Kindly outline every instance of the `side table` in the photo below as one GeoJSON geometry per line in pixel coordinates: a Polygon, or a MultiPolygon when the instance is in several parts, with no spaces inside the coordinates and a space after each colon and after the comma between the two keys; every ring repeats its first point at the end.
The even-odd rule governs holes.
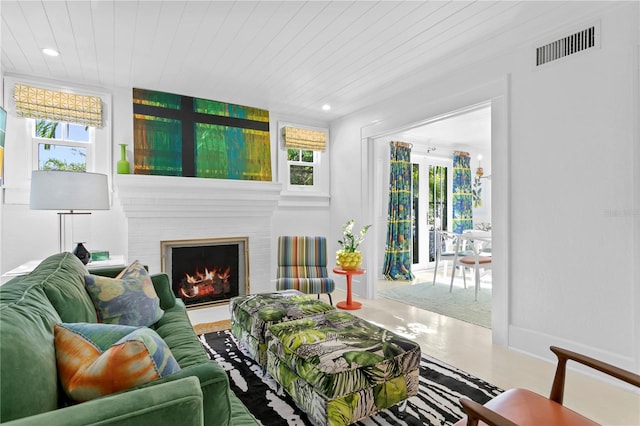
{"type": "Polygon", "coordinates": [[[339,267],[335,267],[332,272],[343,275],[346,275],[347,289],[347,300],[345,301],[338,302],[336,306],[339,308],[347,310],[356,310],[361,308],[362,304],[356,301],[352,301],[352,275],[361,275],[367,272],[363,269],[359,268],[352,270],[346,270],[339,267]]]}
{"type": "MultiPolygon", "coordinates": [[[[13,278],[19,276],[26,275],[35,269],[42,261],[42,259],[37,260],[31,260],[7,272],[1,276],[0,285],[1,285],[13,278]]],[[[87,269],[89,270],[115,266],[120,266],[125,267],[126,263],[123,255],[111,256],[108,260],[100,261],[92,261],[87,264],[87,269]]]]}

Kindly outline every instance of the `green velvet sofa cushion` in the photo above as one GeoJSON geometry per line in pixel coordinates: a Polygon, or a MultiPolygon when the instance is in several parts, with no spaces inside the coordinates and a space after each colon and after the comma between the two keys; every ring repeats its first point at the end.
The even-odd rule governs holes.
{"type": "Polygon", "coordinates": [[[53,328],[55,323],[62,320],[48,300],[39,280],[30,280],[28,276],[16,278],[0,286],[0,423],[25,416],[29,416],[58,408],[62,396],[59,393],[55,351],[53,340],[53,328]]]}
{"type": "Polygon", "coordinates": [[[84,276],[87,272],[85,265],[74,255],[70,253],[59,253],[49,257],[39,264],[28,276],[31,282],[41,284],[49,300],[61,317],[62,321],[70,323],[79,322],[97,322],[97,315],[92,301],[85,288],[84,276]]]}
{"type": "Polygon", "coordinates": [[[63,425],[68,426],[143,426],[147,425],[160,426],[190,425],[197,426],[203,424],[203,406],[202,391],[197,377],[190,376],[170,383],[157,384],[150,389],[139,389],[114,395],[106,398],[102,398],[33,416],[23,418],[2,424],[8,426],[63,425]]]}

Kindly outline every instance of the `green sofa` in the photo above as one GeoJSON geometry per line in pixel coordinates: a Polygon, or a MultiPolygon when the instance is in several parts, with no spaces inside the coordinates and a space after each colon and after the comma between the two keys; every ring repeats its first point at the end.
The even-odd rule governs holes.
{"type": "MultiPolygon", "coordinates": [[[[53,330],[56,323],[97,322],[96,311],[84,286],[84,279],[87,269],[72,253],[60,253],[45,259],[30,274],[14,278],[0,287],[0,423],[11,425],[111,425],[177,425],[257,425],[256,420],[230,389],[226,372],[214,361],[209,360],[189,320],[185,306],[171,291],[169,277],[165,274],[151,275],[164,314],[160,320],[151,326],[167,343],[182,370],[176,373],[133,389],[77,404],[69,402],[58,380],[53,330]]],[[[113,276],[118,270],[91,271],[91,273],[113,276]]]]}

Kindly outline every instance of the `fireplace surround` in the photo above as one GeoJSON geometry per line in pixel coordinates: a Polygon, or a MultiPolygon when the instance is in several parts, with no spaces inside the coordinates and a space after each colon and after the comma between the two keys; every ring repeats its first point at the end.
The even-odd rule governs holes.
{"type": "MultiPolygon", "coordinates": [[[[151,272],[161,271],[161,241],[213,238],[227,238],[231,236],[245,236],[249,238],[249,269],[252,294],[273,291],[274,287],[272,280],[275,275],[275,260],[272,255],[274,242],[272,234],[272,217],[280,198],[281,184],[272,182],[267,182],[161,176],[131,175],[114,175],[115,197],[114,205],[120,205],[124,214],[122,226],[126,231],[127,239],[124,255],[129,259],[137,259],[149,266],[151,272]]],[[[204,309],[189,309],[189,315],[194,323],[222,320],[229,317],[228,305],[220,305],[204,309]]]]}
{"type": "Polygon", "coordinates": [[[161,241],[161,269],[170,276],[173,293],[183,301],[188,309],[200,308],[228,304],[231,298],[249,294],[249,245],[248,237],[231,237],[227,238],[216,238],[161,241]]]}

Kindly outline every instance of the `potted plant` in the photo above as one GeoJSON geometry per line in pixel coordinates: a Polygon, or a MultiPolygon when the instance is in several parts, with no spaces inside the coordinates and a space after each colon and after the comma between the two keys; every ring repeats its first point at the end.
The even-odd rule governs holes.
{"type": "Polygon", "coordinates": [[[357,235],[353,235],[354,219],[351,219],[342,227],[343,239],[338,241],[342,248],[336,254],[336,264],[346,270],[353,270],[358,268],[362,262],[362,254],[357,249],[364,239],[365,234],[372,225],[368,225],[364,226],[357,235]]]}

